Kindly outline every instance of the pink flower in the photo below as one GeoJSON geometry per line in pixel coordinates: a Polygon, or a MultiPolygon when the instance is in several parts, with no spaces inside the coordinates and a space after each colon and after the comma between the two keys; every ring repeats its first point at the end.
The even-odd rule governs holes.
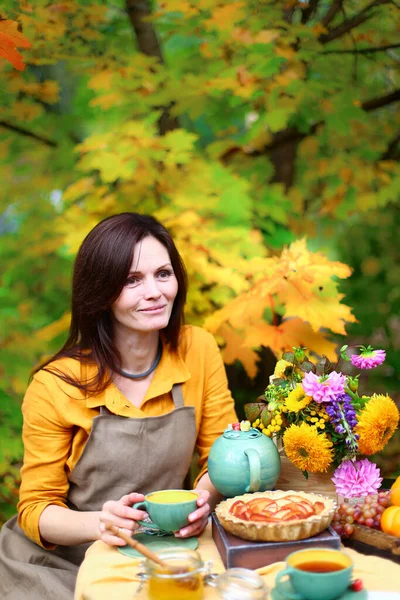
{"type": "Polygon", "coordinates": [[[346,378],[343,374],[333,371],[327,376],[318,376],[311,372],[306,374],[302,382],[303,389],[308,396],[312,396],[313,400],[318,403],[329,402],[344,394],[344,389],[346,378]]]}
{"type": "Polygon", "coordinates": [[[332,480],[335,485],[337,494],[347,498],[364,496],[370,494],[376,494],[383,480],[380,476],[380,471],[378,467],[367,459],[358,461],[344,460],[341,464],[335,471],[332,480]]]}
{"type": "Polygon", "coordinates": [[[362,348],[359,355],[352,355],[350,360],[352,364],[356,367],[360,369],[371,369],[376,367],[383,363],[386,357],[386,354],[384,350],[374,350],[370,347],[362,348]]]}

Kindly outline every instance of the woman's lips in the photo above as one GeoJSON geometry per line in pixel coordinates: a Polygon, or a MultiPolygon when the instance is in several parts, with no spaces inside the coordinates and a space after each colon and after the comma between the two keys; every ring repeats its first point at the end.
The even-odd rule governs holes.
{"type": "Polygon", "coordinates": [[[152,307],[145,309],[141,309],[140,313],[141,312],[152,313],[156,312],[154,313],[160,312],[164,309],[166,305],[161,305],[163,306],[152,307]]]}

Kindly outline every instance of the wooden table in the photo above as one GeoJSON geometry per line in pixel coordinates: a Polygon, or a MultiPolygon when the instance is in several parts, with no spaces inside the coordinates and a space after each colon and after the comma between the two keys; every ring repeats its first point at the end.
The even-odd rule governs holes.
{"type": "MultiPolygon", "coordinates": [[[[145,587],[137,596],[139,581],[138,574],[141,560],[129,558],[98,540],[89,549],[79,571],[75,595],[75,600],[110,600],[115,598],[119,600],[145,600],[147,596],[145,587]]],[[[344,548],[354,562],[354,578],[361,578],[366,589],[370,591],[391,592],[400,592],[400,565],[386,558],[365,555],[352,548],[344,548]]],[[[199,538],[199,552],[204,561],[212,561],[212,572],[221,573],[225,570],[211,535],[211,523],[199,538]]],[[[256,571],[263,576],[269,590],[273,588],[276,575],[284,566],[284,562],[277,562],[256,571]]],[[[206,587],[205,591],[204,600],[216,600],[217,596],[214,588],[206,587]]],[[[400,600],[400,593],[394,597],[400,600]]]]}

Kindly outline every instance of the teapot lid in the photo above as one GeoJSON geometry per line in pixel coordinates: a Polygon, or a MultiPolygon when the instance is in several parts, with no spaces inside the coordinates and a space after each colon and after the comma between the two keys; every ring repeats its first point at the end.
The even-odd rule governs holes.
{"type": "Polygon", "coordinates": [[[228,428],[224,430],[223,437],[230,440],[250,440],[260,438],[263,434],[257,429],[251,427],[249,431],[244,431],[228,428]]]}

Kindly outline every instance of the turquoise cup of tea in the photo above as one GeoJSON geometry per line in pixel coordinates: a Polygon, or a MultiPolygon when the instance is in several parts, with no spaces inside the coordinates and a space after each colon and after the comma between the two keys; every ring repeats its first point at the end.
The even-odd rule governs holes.
{"type": "Polygon", "coordinates": [[[277,574],[275,588],[286,600],[335,600],[341,597],[349,587],[352,577],[353,563],[349,556],[339,550],[324,548],[312,548],[298,551],[290,554],[286,559],[286,568],[277,574]]]}
{"type": "Polygon", "coordinates": [[[199,497],[199,492],[193,491],[172,489],[152,492],[146,495],[144,501],[133,504],[133,508],[143,510],[147,512],[152,522],[137,521],[142,525],[150,529],[157,529],[170,532],[176,532],[189,523],[188,516],[197,509],[197,500],[199,497]]]}

